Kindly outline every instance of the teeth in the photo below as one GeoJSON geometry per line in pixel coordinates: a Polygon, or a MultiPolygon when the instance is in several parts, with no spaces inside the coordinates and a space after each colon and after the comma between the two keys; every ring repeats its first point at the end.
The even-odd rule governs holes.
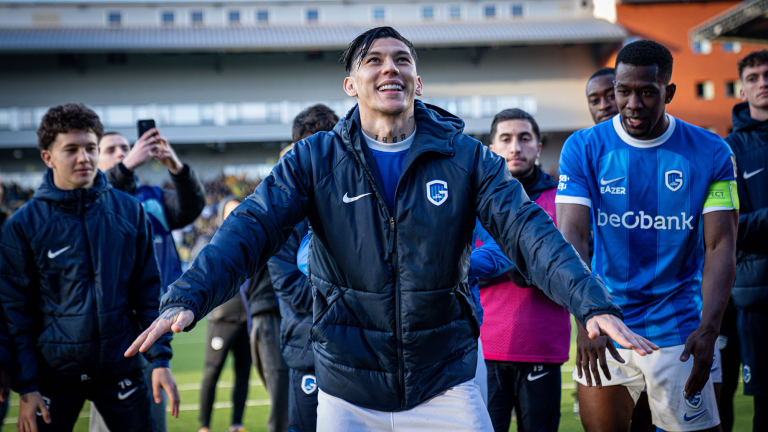
{"type": "Polygon", "coordinates": [[[389,85],[384,85],[378,88],[379,91],[390,90],[396,90],[400,91],[404,89],[399,85],[395,84],[387,84],[389,85]]]}

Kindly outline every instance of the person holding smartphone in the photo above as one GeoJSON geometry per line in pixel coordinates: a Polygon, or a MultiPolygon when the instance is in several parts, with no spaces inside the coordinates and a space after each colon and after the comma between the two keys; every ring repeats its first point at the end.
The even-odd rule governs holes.
{"type": "MultiPolygon", "coordinates": [[[[154,236],[153,243],[161,275],[161,288],[157,294],[159,299],[165,292],[168,286],[182,275],[180,260],[171,232],[192,223],[201,213],[205,205],[205,192],[198,178],[188,165],[182,163],[169,143],[154,126],[154,121],[139,120],[140,139],[131,148],[126,138],[115,132],[106,132],[99,142],[98,169],[105,173],[108,181],[114,188],[132,195],[141,202],[151,221],[154,236]],[[174,189],[170,191],[154,185],[140,185],[133,171],[153,158],[168,168],[174,189]]],[[[158,397],[153,396],[152,413],[157,432],[166,432],[166,396],[158,397]]],[[[92,405],[90,432],[108,431],[101,417],[92,405]]],[[[150,382],[153,366],[147,363],[144,369],[145,378],[150,382]]]]}

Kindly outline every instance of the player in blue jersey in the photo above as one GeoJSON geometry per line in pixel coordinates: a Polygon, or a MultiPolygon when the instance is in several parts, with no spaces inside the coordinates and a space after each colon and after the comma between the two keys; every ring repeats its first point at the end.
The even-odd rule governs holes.
{"type": "MultiPolygon", "coordinates": [[[[710,372],[715,342],[735,274],[735,243],[738,214],[734,157],[728,146],[716,135],[665,114],[665,107],[675,95],[675,85],[670,83],[673,59],[668,49],[654,41],[639,41],[625,46],[617,56],[615,87],[620,116],[570,136],[561,155],[557,204],[558,223],[564,235],[586,261],[591,215],[594,234],[593,271],[603,279],[631,329],[661,347],[659,352],[644,358],[622,349],[623,363],[607,356],[591,372],[601,378],[603,389],[586,386],[586,377],[577,377],[581,419],[586,430],[629,430],[634,403],[646,387],[654,424],[668,431],[717,430],[720,422],[710,372]]],[[[612,341],[607,341],[608,350],[615,352],[612,341]]]]}

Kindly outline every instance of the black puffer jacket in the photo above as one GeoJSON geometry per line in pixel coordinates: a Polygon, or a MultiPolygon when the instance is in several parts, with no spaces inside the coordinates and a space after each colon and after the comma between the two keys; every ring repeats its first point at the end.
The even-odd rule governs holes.
{"type": "Polygon", "coordinates": [[[744,102],[735,106],[732,113],[733,131],[726,139],[737,159],[737,167],[740,172],[737,179],[740,208],[739,227],[737,241],[737,266],[736,275],[731,296],[737,308],[768,313],[768,120],[760,122],[751,118],[748,103],[744,102]]]}
{"type": "Polygon", "coordinates": [[[582,321],[595,314],[622,314],[598,278],[592,275],[541,208],[530,201],[519,183],[512,179],[503,160],[477,141],[462,133],[464,122],[443,110],[415,101],[417,131],[397,187],[393,212],[387,207],[375,166],[367,164],[357,106],[330,132],[320,132],[294,145],[252,195],[236,208],[189,268],[163,298],[162,307],[183,306],[192,309],[197,320],[236,294],[236,287],[282,248],[294,227],[307,217],[313,229],[312,252],[309,258],[310,279],[315,296],[312,335],[317,379],[321,390],[359,406],[385,411],[407,410],[446,390],[475,377],[479,328],[467,281],[473,228],[477,217],[525,277],[582,321]]]}
{"type": "MultiPolygon", "coordinates": [[[[22,393],[36,388],[38,382],[57,383],[78,382],[90,380],[116,381],[141,368],[141,361],[135,357],[126,358],[122,355],[143,328],[147,328],[158,316],[159,273],[153,250],[151,230],[146,214],[136,199],[109,186],[104,175],[99,173],[92,188],[71,190],[56,189],[50,168],[32,198],[10,218],[0,241],[0,299],[7,317],[8,328],[16,353],[13,388],[22,393]]],[[[168,334],[143,355],[157,367],[167,367],[171,356],[168,334]]]]}
{"type": "Polygon", "coordinates": [[[308,371],[314,369],[314,356],[312,350],[305,349],[310,336],[310,330],[312,323],[312,308],[313,302],[311,289],[308,278],[297,268],[297,253],[302,239],[307,235],[309,228],[306,220],[295,226],[282,249],[267,262],[274,290],[280,300],[281,326],[281,352],[288,366],[292,369],[303,371],[308,371]]]}

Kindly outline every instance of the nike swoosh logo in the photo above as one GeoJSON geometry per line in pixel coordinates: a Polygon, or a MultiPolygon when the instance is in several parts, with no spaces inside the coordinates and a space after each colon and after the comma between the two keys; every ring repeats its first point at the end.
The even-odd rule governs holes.
{"type": "Polygon", "coordinates": [[[369,193],[365,194],[350,198],[348,196],[346,192],[343,198],[343,200],[344,203],[350,203],[355,201],[361,198],[371,194],[372,193],[369,193]]]}
{"type": "Polygon", "coordinates": [[[600,182],[602,186],[603,185],[607,185],[614,182],[624,179],[626,177],[622,177],[607,181],[602,178],[600,182]]]}
{"type": "Polygon", "coordinates": [[[699,413],[689,417],[687,413],[684,416],[684,420],[687,421],[691,421],[701,416],[707,412],[707,409],[705,409],[705,410],[699,413]]]}
{"type": "Polygon", "coordinates": [[[765,170],[762,168],[752,172],[745,172],[743,173],[743,177],[745,180],[750,178],[755,175],[765,170]]]}
{"type": "Polygon", "coordinates": [[[550,372],[544,372],[544,373],[537,375],[533,376],[530,372],[527,377],[528,381],[534,381],[548,374],[550,372]]]}
{"type": "Polygon", "coordinates": [[[118,395],[118,399],[120,400],[124,400],[127,398],[136,391],[138,390],[138,387],[135,388],[125,393],[119,392],[118,395]]]}
{"type": "Polygon", "coordinates": [[[72,245],[65,247],[55,252],[52,252],[50,249],[47,254],[47,255],[49,259],[53,259],[55,258],[72,247],[70,246],[72,245]]]}

